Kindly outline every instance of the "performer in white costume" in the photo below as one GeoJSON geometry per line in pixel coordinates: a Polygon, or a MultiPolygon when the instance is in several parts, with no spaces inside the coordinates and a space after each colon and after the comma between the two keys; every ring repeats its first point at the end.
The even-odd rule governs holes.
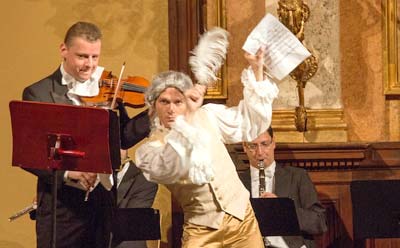
{"type": "Polygon", "coordinates": [[[188,76],[180,72],[170,71],[161,73],[154,78],[146,93],[146,100],[149,106],[149,114],[153,124],[153,128],[148,141],[136,150],[136,163],[148,180],[166,185],[173,195],[179,202],[184,212],[184,221],[182,241],[182,247],[263,247],[263,242],[254,213],[249,201],[249,193],[243,185],[238,176],[236,169],[224,144],[245,141],[251,141],[268,128],[271,122],[272,108],[271,104],[278,94],[278,87],[263,73],[263,63],[264,49],[260,49],[256,55],[244,54],[250,64],[249,68],[244,70],[242,74],[243,92],[244,98],[237,106],[228,108],[224,105],[216,104],[208,104],[201,106],[206,89],[205,80],[194,85],[188,76]]]}

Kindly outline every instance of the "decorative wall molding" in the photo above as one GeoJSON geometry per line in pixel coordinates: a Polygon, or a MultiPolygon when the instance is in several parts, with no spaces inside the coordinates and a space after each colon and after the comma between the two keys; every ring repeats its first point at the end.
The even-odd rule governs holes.
{"type": "Polygon", "coordinates": [[[397,11],[398,9],[397,4],[397,0],[384,0],[382,4],[383,22],[384,26],[383,30],[384,34],[384,47],[383,51],[384,57],[384,94],[389,95],[400,95],[399,68],[398,45],[398,33],[397,29],[398,15],[397,11]]]}
{"type": "MultiPolygon", "coordinates": [[[[337,171],[353,169],[368,169],[373,168],[375,169],[400,168],[400,142],[385,142],[381,143],[277,143],[275,151],[275,160],[286,165],[304,168],[310,171],[337,171]]],[[[241,144],[227,145],[232,158],[237,166],[238,171],[248,168],[248,159],[244,152],[241,144]]]]}
{"type": "Polygon", "coordinates": [[[273,110],[272,126],[276,135],[276,140],[279,142],[299,142],[303,143],[312,142],[347,142],[347,124],[345,123],[343,111],[342,109],[307,109],[307,131],[303,133],[296,130],[295,121],[295,110],[273,110]]]}
{"type": "MultiPolygon", "coordinates": [[[[308,122],[307,126],[309,131],[326,130],[347,130],[347,125],[344,120],[344,115],[342,109],[308,109],[307,112],[308,118],[308,122]]],[[[272,125],[275,131],[297,131],[294,123],[295,114],[295,110],[274,110],[273,112],[272,125]]]]}

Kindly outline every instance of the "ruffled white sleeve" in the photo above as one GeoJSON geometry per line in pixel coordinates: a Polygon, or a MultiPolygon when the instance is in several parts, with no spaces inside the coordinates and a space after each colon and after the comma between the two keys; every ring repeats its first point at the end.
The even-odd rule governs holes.
{"type": "Polygon", "coordinates": [[[163,184],[182,183],[191,183],[200,185],[210,182],[214,175],[212,168],[211,159],[207,152],[208,136],[206,132],[187,123],[180,115],[175,121],[169,132],[165,137],[163,141],[151,141],[139,147],[136,152],[136,164],[142,171],[147,180],[163,184]]]}
{"type": "Polygon", "coordinates": [[[263,132],[270,126],[272,117],[272,104],[274,100],[279,95],[279,90],[275,82],[268,78],[263,81],[256,81],[253,71],[250,68],[243,71],[241,79],[244,87],[243,92],[243,100],[241,100],[237,106],[228,108],[224,105],[214,104],[207,104],[202,107],[203,109],[207,110],[210,119],[214,120],[214,124],[219,130],[221,134],[221,138],[224,143],[235,143],[243,141],[250,141],[256,138],[259,134],[263,132]]]}

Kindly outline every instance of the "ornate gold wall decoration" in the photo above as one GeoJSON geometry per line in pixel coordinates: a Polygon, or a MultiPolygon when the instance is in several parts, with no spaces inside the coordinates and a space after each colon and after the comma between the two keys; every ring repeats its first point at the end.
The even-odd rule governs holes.
{"type": "Polygon", "coordinates": [[[395,98],[400,96],[400,88],[399,75],[400,71],[399,54],[399,42],[398,35],[400,34],[398,30],[399,28],[399,6],[396,0],[384,0],[382,6],[384,28],[383,30],[384,34],[384,48],[383,52],[384,58],[384,94],[393,97],[393,99],[387,98],[387,111],[389,130],[389,140],[400,140],[400,100],[395,98]]]}
{"type": "Polygon", "coordinates": [[[383,0],[383,12],[384,34],[384,62],[385,68],[384,93],[387,95],[400,95],[399,68],[398,47],[399,49],[398,40],[398,27],[399,17],[397,11],[398,9],[397,0],[383,0]]]}
{"type": "MultiPolygon", "coordinates": [[[[290,75],[297,83],[298,94],[299,98],[299,106],[295,110],[295,123],[296,129],[300,132],[307,132],[307,113],[304,101],[304,89],[308,80],[313,77],[318,69],[318,63],[317,58],[313,55],[312,55],[298,66],[290,75]]],[[[308,20],[310,13],[309,7],[301,0],[279,0],[277,13],[278,13],[279,19],[302,43],[304,39],[304,23],[308,20]]]]}
{"type": "MultiPolygon", "coordinates": [[[[202,11],[203,13],[203,25],[204,29],[210,29],[211,27],[218,26],[226,29],[226,15],[225,0],[216,0],[218,1],[212,0],[214,1],[203,1],[202,11]]],[[[218,79],[212,86],[208,86],[207,93],[205,97],[207,99],[227,99],[227,81],[226,77],[227,69],[226,62],[221,68],[218,74],[218,79]]]]}
{"type": "Polygon", "coordinates": [[[296,115],[294,110],[274,110],[273,114],[272,123],[277,141],[278,142],[347,142],[347,131],[346,133],[347,126],[344,120],[344,115],[342,109],[309,109],[307,112],[308,124],[307,122],[308,131],[302,133],[298,132],[295,122],[296,115]]]}

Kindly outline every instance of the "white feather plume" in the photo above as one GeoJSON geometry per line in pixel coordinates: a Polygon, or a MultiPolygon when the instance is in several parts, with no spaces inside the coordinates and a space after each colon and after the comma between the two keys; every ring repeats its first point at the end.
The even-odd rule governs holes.
{"type": "Polygon", "coordinates": [[[216,75],[218,71],[223,64],[226,57],[227,50],[229,43],[228,39],[229,33],[225,30],[218,27],[214,27],[208,31],[203,34],[200,38],[197,46],[191,51],[192,55],[189,59],[189,63],[196,79],[198,83],[204,85],[208,85],[216,81],[217,79],[216,75]]]}

